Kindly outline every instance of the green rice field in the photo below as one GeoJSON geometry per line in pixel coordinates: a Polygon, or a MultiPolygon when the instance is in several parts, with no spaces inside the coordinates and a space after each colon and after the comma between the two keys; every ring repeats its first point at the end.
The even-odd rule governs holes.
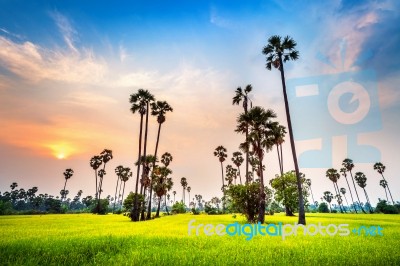
{"type": "MultiPolygon", "coordinates": [[[[199,227],[199,235],[196,237],[196,229],[191,229],[191,235],[188,234],[188,223],[195,218],[194,227],[200,224],[225,225],[233,223],[245,224],[245,219],[239,215],[198,215],[186,214],[167,216],[153,220],[134,223],[122,215],[63,214],[65,215],[41,215],[0,216],[0,265],[7,265],[400,265],[400,215],[366,214],[307,214],[307,224],[335,225],[348,224],[349,230],[362,228],[359,235],[352,232],[347,236],[327,235],[304,236],[301,227],[296,235],[286,236],[284,241],[281,236],[255,235],[251,240],[247,240],[245,235],[230,236],[226,234],[222,236],[216,235],[208,236],[203,233],[203,227],[199,227]],[[381,235],[377,235],[377,225],[382,228],[381,235]]],[[[287,217],[281,214],[266,217],[266,222],[272,224],[294,224],[298,217],[287,217]]]]}

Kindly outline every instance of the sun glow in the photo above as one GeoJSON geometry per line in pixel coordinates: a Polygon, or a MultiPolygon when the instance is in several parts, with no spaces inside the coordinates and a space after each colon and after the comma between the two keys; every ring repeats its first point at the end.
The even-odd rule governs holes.
{"type": "Polygon", "coordinates": [[[56,158],[60,160],[65,159],[66,159],[75,153],[75,149],[71,144],[65,143],[59,143],[55,144],[51,144],[46,146],[51,150],[51,154],[56,158]]]}

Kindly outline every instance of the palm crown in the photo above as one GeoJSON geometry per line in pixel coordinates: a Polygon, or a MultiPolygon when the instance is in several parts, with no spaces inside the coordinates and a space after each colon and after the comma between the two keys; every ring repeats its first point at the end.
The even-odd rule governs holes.
{"type": "Polygon", "coordinates": [[[74,172],[73,170],[69,168],[70,169],[66,169],[64,173],[63,173],[66,180],[71,178],[73,176],[74,172]]]}
{"type": "Polygon", "coordinates": [[[226,161],[225,160],[226,157],[227,159],[227,153],[226,155],[227,150],[226,148],[222,146],[218,146],[215,150],[214,152],[214,156],[218,157],[220,162],[226,161]]]}
{"type": "Polygon", "coordinates": [[[247,111],[248,105],[248,101],[249,99],[248,94],[252,91],[252,87],[249,83],[244,90],[240,87],[237,88],[235,92],[236,92],[236,94],[233,98],[232,104],[236,104],[238,105],[243,99],[243,107],[246,113],[247,111]]]}
{"type": "Polygon", "coordinates": [[[326,171],[326,177],[328,177],[332,182],[336,183],[340,177],[340,175],[337,171],[336,169],[332,168],[331,168],[326,171]]]}
{"type": "Polygon", "coordinates": [[[361,188],[365,188],[366,187],[366,183],[367,179],[364,173],[360,172],[357,172],[354,177],[357,183],[361,188]]]}
{"type": "Polygon", "coordinates": [[[155,100],[154,96],[147,90],[141,89],[139,89],[137,93],[133,94],[130,95],[130,100],[129,100],[132,105],[130,109],[133,113],[139,112],[142,115],[146,113],[146,105],[151,102],[155,100]]]}
{"type": "Polygon", "coordinates": [[[170,111],[171,113],[173,110],[173,108],[165,101],[158,101],[156,102],[152,102],[151,105],[152,110],[151,114],[155,116],[157,116],[157,122],[161,124],[165,122],[165,116],[166,112],[170,111]]]}
{"type": "Polygon", "coordinates": [[[280,62],[281,57],[284,63],[290,60],[297,60],[299,57],[299,52],[295,48],[297,44],[291,37],[287,36],[282,39],[282,37],[277,35],[269,37],[267,46],[263,47],[262,53],[267,56],[266,61],[266,68],[270,71],[273,65],[276,68],[280,68],[281,63],[280,62]]]}

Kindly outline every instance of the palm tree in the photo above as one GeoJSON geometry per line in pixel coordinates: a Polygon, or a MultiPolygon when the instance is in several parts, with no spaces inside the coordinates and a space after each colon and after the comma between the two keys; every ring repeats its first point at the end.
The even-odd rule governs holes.
{"type": "MultiPolygon", "coordinates": [[[[132,105],[130,109],[133,114],[139,111],[140,117],[139,143],[138,162],[142,154],[142,142],[143,120],[145,113],[146,115],[146,122],[148,118],[148,106],[150,101],[154,101],[154,97],[148,90],[139,89],[137,93],[130,95],[130,102],[132,105]]],[[[137,173],[135,187],[135,194],[133,207],[131,211],[131,221],[139,221],[138,200],[138,190],[140,170],[140,163],[137,167],[137,173]]],[[[147,126],[146,128],[146,134],[147,132],[147,126]]],[[[145,138],[145,143],[147,140],[145,138]]]]}
{"type": "Polygon", "coordinates": [[[159,142],[161,127],[161,126],[166,120],[165,116],[166,112],[172,112],[173,110],[173,108],[165,101],[158,101],[156,102],[152,102],[151,105],[152,112],[151,113],[153,116],[157,116],[157,121],[159,125],[158,130],[157,139],[156,143],[154,156],[157,157],[158,146],[159,142]]]}
{"type": "Polygon", "coordinates": [[[343,160],[342,164],[345,169],[349,172],[350,172],[351,177],[353,182],[354,189],[356,193],[357,198],[359,206],[364,214],[365,213],[366,213],[362,206],[361,207],[360,201],[357,190],[356,188],[354,179],[352,174],[352,170],[354,167],[353,161],[351,159],[347,158],[343,160]]]}
{"type": "MultiPolygon", "coordinates": [[[[142,156],[140,163],[138,160],[135,165],[141,164],[143,165],[142,178],[140,179],[141,187],[144,188],[142,192],[144,199],[146,198],[146,191],[149,187],[150,192],[152,191],[151,186],[150,171],[156,163],[156,159],[157,158],[152,155],[147,155],[146,157],[142,156]]],[[[145,215],[144,210],[145,212],[145,207],[144,205],[140,207],[141,211],[141,220],[145,220],[145,215]]],[[[151,199],[151,195],[150,193],[150,200],[151,199]]],[[[149,205],[151,201],[151,200],[149,202],[149,205]]],[[[150,210],[151,210],[151,206],[150,206],[150,210]]],[[[142,203],[145,204],[145,202],[142,203]]]]}
{"type": "Polygon", "coordinates": [[[355,177],[355,179],[358,185],[362,188],[363,188],[366,198],[367,201],[369,205],[370,213],[373,213],[369,199],[369,198],[365,189],[366,185],[367,178],[366,177],[364,173],[360,172],[356,172],[355,177]]]}
{"type": "Polygon", "coordinates": [[[260,223],[264,223],[265,215],[265,196],[266,198],[263,174],[263,167],[264,149],[268,150],[272,148],[271,135],[271,119],[276,118],[276,114],[270,109],[266,110],[264,108],[256,106],[250,109],[247,114],[243,113],[238,117],[237,121],[238,125],[235,131],[242,134],[248,132],[248,137],[246,141],[251,148],[250,153],[255,154],[259,162],[258,171],[260,179],[260,186],[259,197],[260,207],[258,216],[258,220],[260,223]]]}
{"type": "Polygon", "coordinates": [[[310,191],[311,196],[312,194],[313,203],[315,203],[314,196],[313,198],[313,193],[311,187],[312,184],[311,179],[306,179],[305,182],[307,186],[310,191]]]}
{"type": "Polygon", "coordinates": [[[161,167],[157,166],[157,171],[153,171],[154,186],[153,188],[155,192],[158,197],[158,205],[156,215],[155,217],[159,217],[159,213],[161,204],[161,200],[162,196],[166,195],[167,191],[171,189],[172,187],[172,179],[167,177],[169,176],[168,175],[172,174],[172,171],[168,168],[164,166],[161,167]]]}
{"type": "MultiPolygon", "coordinates": [[[[356,209],[354,201],[351,190],[347,177],[347,169],[346,167],[342,167],[340,170],[340,171],[345,178],[346,182],[347,183],[351,198],[353,207],[355,212],[356,213],[357,213],[357,209],[356,209]]],[[[350,206],[349,207],[350,209],[350,206]]]]}
{"type": "Polygon", "coordinates": [[[117,191],[119,180],[121,179],[121,175],[124,168],[122,165],[120,165],[115,168],[115,172],[117,176],[117,182],[115,192],[115,194],[113,208],[113,214],[114,212],[115,206],[117,199],[117,191]]]}
{"type": "MultiPolygon", "coordinates": [[[[165,167],[168,167],[170,163],[173,159],[172,155],[168,152],[165,152],[161,157],[161,163],[163,163],[165,167]]],[[[153,189],[150,190],[149,201],[148,206],[147,215],[146,219],[150,219],[151,217],[151,205],[152,193],[153,189]]],[[[155,162],[157,162],[157,160],[156,156],[154,157],[156,161],[154,162],[152,167],[154,172],[155,165],[156,166],[155,162]]]]}
{"type": "Polygon", "coordinates": [[[176,202],[175,199],[176,191],[173,191],[174,198],[173,202],[174,200],[174,204],[176,202]]]}
{"type": "Polygon", "coordinates": [[[108,149],[104,149],[100,154],[101,157],[104,164],[103,167],[103,172],[101,177],[100,178],[99,186],[98,190],[99,198],[100,198],[102,190],[103,178],[104,175],[106,174],[105,169],[107,163],[113,158],[112,151],[108,149]]]}
{"type": "Polygon", "coordinates": [[[286,132],[287,134],[286,129],[284,126],[277,124],[279,123],[274,123],[272,126],[272,130],[273,140],[277,150],[278,158],[280,168],[280,172],[282,176],[284,171],[283,166],[283,161],[282,144],[284,141],[284,139],[286,132]]]}
{"type": "Polygon", "coordinates": [[[96,155],[92,157],[90,161],[90,165],[93,169],[95,172],[96,184],[95,195],[95,199],[97,202],[98,196],[98,185],[97,170],[101,165],[103,161],[101,156],[96,155]]]}
{"type": "Polygon", "coordinates": [[[297,60],[299,57],[299,52],[295,49],[297,44],[291,37],[287,36],[282,39],[279,35],[274,35],[268,39],[268,44],[263,48],[262,53],[267,56],[266,61],[267,61],[266,66],[267,70],[271,70],[273,66],[279,69],[281,74],[281,79],[283,91],[286,115],[291,146],[293,159],[294,163],[297,180],[297,185],[299,197],[299,216],[298,223],[305,225],[306,223],[304,205],[304,201],[303,197],[301,179],[299,174],[299,170],[295,146],[293,135],[293,131],[291,122],[290,113],[286,89],[284,70],[284,66],[283,63],[292,60],[297,60]]]}
{"type": "Polygon", "coordinates": [[[346,201],[348,207],[350,210],[350,205],[348,203],[347,198],[345,194],[346,194],[346,189],[342,187],[341,189],[340,187],[340,191],[344,197],[346,201]]]}
{"type": "MultiPolygon", "coordinates": [[[[374,164],[374,170],[375,170],[382,176],[383,180],[385,180],[386,185],[390,195],[393,205],[395,204],[390,190],[387,182],[385,178],[384,177],[383,173],[384,173],[386,167],[380,162],[378,162],[374,164]]],[[[385,191],[386,193],[386,190],[385,191]]]]}
{"type": "Polygon", "coordinates": [[[232,159],[231,159],[233,163],[234,163],[237,168],[237,169],[239,176],[240,180],[240,184],[242,184],[240,169],[240,165],[242,164],[244,160],[242,156],[242,153],[238,151],[236,152],[234,152],[232,156],[232,159]]]}
{"type": "Polygon", "coordinates": [[[16,187],[18,187],[18,186],[17,182],[13,182],[10,186],[12,192],[16,187]]]}
{"type": "Polygon", "coordinates": [[[387,188],[387,184],[386,180],[382,179],[383,180],[380,180],[379,184],[384,188],[386,196],[387,202],[388,200],[388,196],[386,188],[387,188]]]}
{"type": "Polygon", "coordinates": [[[126,183],[132,175],[131,169],[128,167],[124,168],[123,169],[123,170],[121,174],[121,180],[124,184],[123,186],[123,190],[122,194],[121,203],[123,202],[124,196],[125,185],[126,183]]]}
{"type": "MultiPolygon", "coordinates": [[[[334,188],[336,195],[336,197],[340,196],[339,193],[339,189],[337,183],[338,179],[340,178],[340,174],[338,173],[336,169],[332,168],[331,168],[326,171],[326,177],[327,177],[333,182],[334,188]]],[[[339,201],[338,200],[339,206],[341,213],[343,213],[343,210],[341,205],[339,201]]]]}
{"type": "MultiPolygon", "coordinates": [[[[69,179],[73,176],[74,172],[71,168],[69,168],[65,170],[63,174],[65,179],[65,182],[63,190],[65,191],[67,182],[68,178],[69,179]]],[[[63,200],[63,197],[60,199],[63,200]]]]}
{"type": "Polygon", "coordinates": [[[100,210],[100,203],[102,188],[101,190],[103,178],[106,174],[106,171],[103,169],[101,169],[98,171],[98,175],[100,178],[99,186],[98,191],[98,196],[97,209],[100,210]]]}
{"type": "Polygon", "coordinates": [[[191,188],[189,185],[186,189],[188,193],[189,203],[190,206],[190,196],[191,188]]]}
{"type": "Polygon", "coordinates": [[[183,188],[182,203],[186,204],[185,203],[185,191],[188,185],[187,180],[185,177],[182,177],[181,180],[181,184],[183,188]]]}
{"type": "Polygon", "coordinates": [[[332,212],[331,206],[331,202],[333,198],[333,194],[329,191],[325,191],[323,197],[323,199],[329,203],[330,212],[332,212]]]}
{"type": "MultiPolygon", "coordinates": [[[[252,87],[249,83],[244,90],[240,87],[237,88],[235,92],[236,92],[236,94],[233,98],[233,100],[232,104],[237,104],[238,106],[240,102],[243,101],[243,105],[244,113],[247,114],[248,110],[248,104],[249,98],[248,94],[252,91],[252,87]]],[[[249,159],[249,155],[247,151],[246,154],[246,173],[245,171],[246,177],[246,183],[250,182],[249,181],[248,174],[249,159]]],[[[247,142],[248,133],[248,129],[246,132],[246,140],[247,142]]]]}
{"type": "MultiPolygon", "coordinates": [[[[222,180],[222,187],[223,195],[225,196],[224,174],[223,169],[223,163],[227,157],[227,149],[223,146],[221,145],[217,147],[214,152],[214,156],[218,157],[221,166],[222,180]]],[[[224,204],[223,205],[224,207],[224,204]]]]}

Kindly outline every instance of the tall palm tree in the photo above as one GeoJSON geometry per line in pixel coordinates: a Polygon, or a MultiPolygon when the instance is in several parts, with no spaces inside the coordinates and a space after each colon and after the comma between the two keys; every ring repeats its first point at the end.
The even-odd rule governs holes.
{"type": "Polygon", "coordinates": [[[113,158],[112,151],[113,150],[105,149],[100,153],[100,155],[104,164],[103,167],[102,177],[101,175],[99,185],[98,191],[99,197],[100,198],[102,190],[103,178],[104,175],[106,174],[105,169],[107,163],[113,158]]]}
{"type": "Polygon", "coordinates": [[[233,168],[232,165],[227,165],[226,168],[225,174],[226,178],[225,179],[228,183],[227,185],[228,187],[232,185],[233,183],[234,178],[233,171],[232,172],[233,168]]]}
{"type": "Polygon", "coordinates": [[[283,167],[283,162],[282,143],[284,142],[284,138],[287,132],[285,127],[277,123],[273,123],[272,128],[273,141],[276,146],[277,151],[280,170],[281,175],[283,175],[284,170],[283,167]]]}
{"type": "Polygon", "coordinates": [[[323,197],[323,199],[329,203],[330,212],[332,212],[331,206],[331,202],[333,198],[333,194],[329,191],[325,191],[323,197]]]}
{"type": "MultiPolygon", "coordinates": [[[[163,163],[165,167],[168,167],[170,163],[173,159],[172,155],[168,152],[165,152],[161,157],[161,163],[163,163]]],[[[153,189],[151,189],[150,192],[149,197],[149,201],[148,206],[147,215],[146,219],[150,219],[151,217],[151,205],[152,193],[153,189]]],[[[156,165],[156,163],[153,163],[153,172],[156,165]]],[[[157,159],[155,155],[155,162],[157,162],[157,159]]]]}
{"type": "Polygon", "coordinates": [[[360,172],[356,172],[355,175],[355,179],[357,183],[364,191],[366,199],[369,205],[370,214],[371,213],[373,213],[369,199],[369,198],[365,189],[366,185],[367,185],[366,183],[367,179],[364,173],[360,172]]]}
{"type": "Polygon", "coordinates": [[[256,106],[250,109],[247,114],[243,113],[238,117],[237,121],[238,125],[235,131],[239,133],[245,133],[248,129],[248,137],[246,141],[249,143],[251,148],[250,153],[255,154],[259,162],[258,171],[260,179],[260,186],[259,197],[260,207],[258,216],[258,220],[260,223],[264,223],[265,217],[265,196],[266,198],[263,174],[263,167],[264,149],[268,150],[272,148],[271,135],[271,128],[270,126],[272,118],[276,118],[276,114],[270,109],[266,110],[264,108],[256,106]]]}
{"type": "Polygon", "coordinates": [[[101,197],[102,188],[101,190],[103,178],[106,174],[106,171],[104,169],[100,169],[99,171],[98,169],[98,175],[100,178],[100,180],[98,190],[98,195],[97,208],[100,212],[100,205],[101,207],[100,203],[101,197]]]}
{"type": "Polygon", "coordinates": [[[92,167],[95,172],[96,185],[95,194],[95,199],[97,202],[98,196],[98,185],[97,170],[101,165],[103,161],[101,156],[96,155],[92,157],[90,161],[90,166],[92,167]]]}
{"type": "Polygon", "coordinates": [[[176,202],[175,199],[176,191],[173,191],[174,198],[173,202],[174,200],[174,204],[176,202]]]}
{"type": "Polygon", "coordinates": [[[187,180],[185,177],[182,177],[181,180],[181,182],[180,182],[182,186],[183,190],[182,199],[182,203],[186,204],[185,203],[185,191],[188,185],[187,180]]]}
{"type": "MultiPolygon", "coordinates": [[[[136,165],[140,164],[144,165],[143,166],[142,176],[140,180],[141,186],[142,187],[144,188],[142,192],[144,199],[146,199],[146,191],[148,188],[151,192],[152,191],[151,187],[150,170],[152,169],[156,162],[156,158],[152,155],[147,155],[146,157],[142,156],[141,161],[136,162],[136,165]]],[[[145,206],[141,206],[141,215],[140,220],[145,220],[145,206]]],[[[149,200],[149,205],[151,201],[151,200],[149,200]]],[[[150,195],[150,199],[151,199],[151,193],[150,195]]],[[[142,203],[145,204],[145,202],[142,203]]],[[[151,211],[151,206],[150,209],[151,211]]]]}
{"type": "Polygon", "coordinates": [[[340,191],[344,197],[346,201],[347,205],[350,211],[350,206],[347,200],[347,198],[345,194],[346,194],[346,189],[342,187],[341,189],[340,187],[340,191]]]}
{"type": "MultiPolygon", "coordinates": [[[[252,91],[252,87],[249,83],[249,85],[247,85],[245,89],[243,89],[240,87],[237,88],[235,92],[236,92],[235,97],[234,95],[232,104],[236,104],[239,105],[241,101],[243,101],[243,105],[244,113],[247,114],[248,110],[249,95],[248,94],[252,91]]],[[[246,177],[246,183],[250,182],[249,181],[248,175],[249,169],[248,171],[249,161],[249,155],[247,151],[246,154],[246,167],[245,171],[246,177]]],[[[248,129],[246,132],[246,140],[247,142],[248,133],[248,129]]]]}
{"type": "MultiPolygon", "coordinates": [[[[345,179],[348,186],[348,187],[350,194],[352,202],[352,203],[355,213],[357,213],[357,209],[356,209],[354,201],[351,190],[347,177],[347,169],[346,167],[342,167],[340,170],[341,173],[345,179]]],[[[350,209],[350,206],[349,207],[350,209]]]]}
{"type": "Polygon", "coordinates": [[[225,197],[225,191],[224,186],[225,188],[224,182],[224,178],[223,163],[227,157],[227,149],[223,146],[221,145],[217,147],[214,152],[214,156],[216,156],[219,160],[221,166],[222,180],[222,188],[223,194],[225,197]]]}
{"type": "MultiPolygon", "coordinates": [[[[390,195],[393,205],[395,204],[390,190],[387,182],[383,174],[385,170],[386,167],[380,162],[378,162],[374,164],[374,170],[375,170],[382,176],[383,180],[385,180],[386,185],[390,195]]],[[[385,191],[386,193],[386,190],[385,191]]]]}
{"type": "Polygon", "coordinates": [[[186,189],[188,193],[189,203],[190,206],[190,196],[191,188],[189,185],[186,189]]]}
{"type": "MultiPolygon", "coordinates": [[[[337,183],[338,179],[340,178],[340,174],[338,173],[336,169],[332,168],[331,168],[326,171],[326,177],[327,177],[333,182],[334,188],[336,195],[336,197],[340,196],[339,193],[340,195],[339,189],[337,183]]],[[[338,199],[339,207],[342,214],[343,212],[343,210],[341,204],[338,199]]]]}
{"type": "Polygon", "coordinates": [[[380,180],[379,184],[384,188],[386,196],[387,202],[388,200],[388,196],[386,188],[387,188],[387,184],[386,180],[382,179],[383,180],[380,180]]]}
{"type": "Polygon", "coordinates": [[[314,201],[313,193],[311,187],[312,184],[311,179],[307,179],[306,178],[305,183],[310,191],[310,193],[312,196],[313,203],[315,204],[315,199],[314,201]]]}
{"type": "Polygon", "coordinates": [[[288,128],[293,158],[297,180],[297,185],[299,197],[299,216],[298,223],[305,225],[306,223],[304,206],[304,202],[302,190],[302,185],[300,176],[294,140],[293,136],[293,132],[286,89],[284,70],[284,63],[291,60],[297,60],[299,57],[299,52],[295,49],[297,44],[291,37],[287,36],[283,38],[277,35],[274,35],[268,39],[268,44],[263,48],[262,52],[266,57],[266,69],[271,70],[273,66],[280,70],[284,99],[288,128]]]}
{"type": "MultiPolygon", "coordinates": [[[[123,170],[121,174],[121,180],[123,183],[123,190],[122,194],[121,203],[123,203],[124,195],[125,185],[126,183],[132,175],[131,169],[128,167],[124,168],[123,169],[123,170]]],[[[121,205],[122,207],[122,204],[121,205]]]]}
{"type": "Polygon", "coordinates": [[[115,205],[117,201],[117,190],[119,182],[120,178],[121,180],[121,175],[124,168],[122,165],[120,165],[115,168],[115,172],[117,176],[117,182],[115,192],[115,194],[113,208],[113,212],[114,214],[115,205]]]}
{"type": "MultiPolygon", "coordinates": [[[[68,178],[69,179],[73,176],[74,172],[71,168],[69,168],[65,170],[63,174],[65,179],[65,182],[63,190],[65,191],[67,182],[68,178]]],[[[63,200],[63,197],[60,199],[63,200]]]]}
{"type": "Polygon", "coordinates": [[[357,198],[359,207],[360,207],[363,213],[366,213],[364,209],[363,208],[360,203],[361,203],[359,198],[355,183],[352,173],[352,169],[354,168],[354,165],[352,160],[348,158],[347,158],[343,160],[342,165],[348,172],[350,172],[351,177],[353,182],[354,189],[356,193],[357,198]]]}
{"type": "Polygon", "coordinates": [[[242,184],[240,169],[240,167],[244,160],[242,156],[242,153],[238,151],[236,152],[234,152],[232,156],[232,159],[231,159],[233,163],[234,163],[237,168],[238,173],[240,181],[240,184],[242,184]]]}
{"type": "Polygon", "coordinates": [[[161,167],[157,166],[157,171],[154,171],[153,174],[154,183],[153,188],[158,198],[158,205],[156,215],[155,217],[159,217],[159,213],[161,204],[161,200],[162,196],[166,195],[167,191],[172,188],[172,179],[167,177],[173,172],[168,168],[162,165],[161,167]]]}
{"type": "MultiPolygon", "coordinates": [[[[146,113],[146,123],[148,119],[149,102],[154,101],[154,97],[148,90],[139,89],[137,93],[130,95],[130,102],[132,105],[130,109],[134,115],[137,111],[140,115],[140,120],[139,139],[139,143],[138,162],[142,154],[142,142],[143,120],[144,116],[146,113]]],[[[137,167],[137,173],[135,187],[135,194],[133,207],[131,211],[131,221],[139,221],[138,196],[138,190],[140,170],[140,164],[137,167]]],[[[147,143],[147,122],[146,124],[145,141],[145,148],[147,143]]],[[[146,152],[143,153],[146,154],[146,152]]]]}
{"type": "Polygon", "coordinates": [[[166,120],[165,114],[168,112],[172,112],[173,110],[173,108],[165,101],[158,101],[156,102],[152,102],[151,105],[151,109],[152,109],[151,113],[153,116],[157,116],[157,121],[159,126],[158,128],[157,139],[155,149],[154,156],[157,157],[158,147],[160,136],[161,126],[166,120]]]}

